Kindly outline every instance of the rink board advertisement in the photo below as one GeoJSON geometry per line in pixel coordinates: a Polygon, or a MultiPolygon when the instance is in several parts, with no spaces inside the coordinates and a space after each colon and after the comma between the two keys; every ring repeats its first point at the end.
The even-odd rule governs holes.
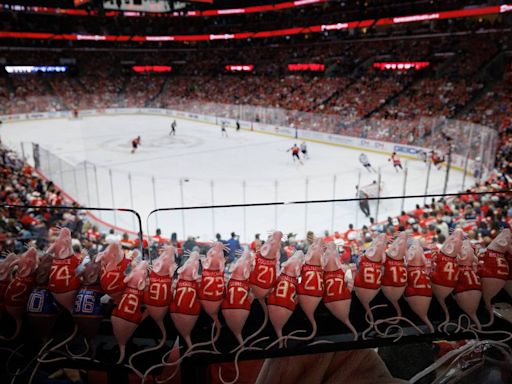
{"type": "MultiPolygon", "coordinates": [[[[305,139],[333,145],[343,146],[355,150],[362,150],[390,154],[394,151],[403,157],[418,160],[421,153],[429,153],[431,149],[427,148],[348,136],[286,127],[256,122],[239,120],[241,128],[254,131],[280,135],[299,139],[305,139]]],[[[92,109],[80,110],[80,116],[112,115],[121,114],[146,114],[167,116],[180,119],[187,119],[219,125],[223,122],[230,127],[235,127],[237,120],[225,117],[221,117],[161,108],[110,108],[106,109],[92,109]]],[[[53,112],[41,112],[25,114],[5,115],[0,116],[0,121],[11,122],[30,120],[60,118],[71,118],[73,115],[72,111],[57,111],[53,112]]],[[[452,167],[462,172],[465,167],[466,157],[456,154],[452,154],[452,167]]],[[[477,163],[472,159],[468,159],[468,174],[472,175],[477,163]]]]}

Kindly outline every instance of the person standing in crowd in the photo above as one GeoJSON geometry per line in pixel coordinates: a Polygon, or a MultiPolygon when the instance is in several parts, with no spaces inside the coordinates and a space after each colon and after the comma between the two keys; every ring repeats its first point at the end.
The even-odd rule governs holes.
{"type": "Polygon", "coordinates": [[[196,240],[193,236],[189,236],[183,245],[183,250],[185,254],[189,252],[192,252],[193,250],[197,245],[196,240]]]}
{"type": "Polygon", "coordinates": [[[369,200],[368,202],[369,195],[364,191],[360,189],[356,185],[357,196],[360,200],[359,201],[359,206],[361,210],[365,215],[366,217],[370,217],[370,213],[369,200]]]}
{"type": "MultiPolygon", "coordinates": [[[[225,240],[223,240],[220,233],[217,233],[216,236],[216,240],[217,242],[221,242],[222,244],[226,245],[229,243],[225,240]]],[[[225,257],[227,258],[229,254],[230,253],[226,250],[223,251],[225,257]]]]}
{"type": "Polygon", "coordinates": [[[237,236],[235,232],[231,232],[231,237],[227,242],[227,244],[229,248],[228,255],[228,263],[230,263],[234,261],[235,260],[237,255],[236,256],[237,251],[243,250],[242,249],[242,248],[239,241],[239,236],[237,236]]]}
{"type": "Polygon", "coordinates": [[[250,250],[254,252],[258,252],[260,250],[262,243],[262,242],[260,239],[260,235],[258,232],[255,236],[254,240],[251,242],[250,246],[250,250]]]}
{"type": "Polygon", "coordinates": [[[121,236],[115,233],[114,229],[110,229],[109,232],[109,234],[107,235],[105,240],[107,244],[116,243],[120,243],[121,239],[121,236]]]}

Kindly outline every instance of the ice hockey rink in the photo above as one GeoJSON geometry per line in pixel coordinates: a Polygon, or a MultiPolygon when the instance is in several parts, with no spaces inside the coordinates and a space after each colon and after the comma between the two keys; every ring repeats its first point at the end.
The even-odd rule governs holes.
{"type": "MultiPolygon", "coordinates": [[[[152,234],[158,226],[165,237],[176,231],[179,239],[194,236],[202,240],[211,240],[218,231],[226,239],[233,230],[245,241],[250,241],[256,232],[263,234],[275,228],[303,237],[308,229],[318,233],[328,230],[345,231],[350,222],[359,227],[370,222],[359,209],[357,202],[346,202],[187,210],[158,212],[147,219],[149,212],[157,208],[263,203],[352,198],[356,196],[356,185],[366,186],[378,178],[377,174],[367,172],[358,161],[360,150],[316,142],[307,142],[310,157],[301,164],[292,161],[291,153],[286,151],[294,144],[302,141],[273,134],[227,128],[228,137],[222,137],[219,125],[177,119],[176,137],[169,134],[172,118],[153,115],[106,115],[75,119],[38,120],[3,124],[0,134],[3,142],[20,153],[22,143],[36,143],[80,170],[84,164],[85,172],[78,175],[73,189],[70,175],[50,175],[58,185],[61,180],[65,191],[83,205],[103,207],[133,208],[141,215],[144,230],[152,234]],[[131,139],[141,135],[141,144],[135,153],[131,154],[131,139]]],[[[385,154],[366,152],[372,165],[380,170],[383,187],[380,196],[402,196],[404,189],[404,172],[396,172],[385,154]]],[[[408,170],[405,188],[406,195],[424,194],[427,174],[427,164],[417,160],[401,159],[408,170]]],[[[136,222],[130,213],[119,213],[114,219],[110,213],[98,214],[103,220],[129,230],[137,229],[136,222]]],[[[400,213],[403,199],[380,201],[378,216],[379,221],[400,213]]],[[[442,193],[446,170],[432,167],[428,190],[429,194],[442,193]]],[[[447,192],[456,192],[462,188],[463,172],[451,170],[447,192]]],[[[413,208],[416,203],[423,203],[423,198],[405,200],[405,209],[413,208]]],[[[376,216],[376,202],[370,202],[371,216],[376,216]]],[[[472,178],[466,177],[465,186],[472,184],[472,178]]]]}

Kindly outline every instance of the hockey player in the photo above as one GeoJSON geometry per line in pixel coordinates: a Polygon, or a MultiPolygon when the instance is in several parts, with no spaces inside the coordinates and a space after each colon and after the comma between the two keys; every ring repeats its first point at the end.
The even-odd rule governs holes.
{"type": "Polygon", "coordinates": [[[303,164],[301,160],[299,155],[300,149],[295,143],[292,147],[287,150],[287,152],[290,152],[291,150],[292,156],[293,161],[298,160],[300,164],[303,164]]]}
{"type": "Polygon", "coordinates": [[[306,143],[307,142],[302,142],[300,146],[300,149],[302,154],[305,159],[309,159],[307,146],[306,143]]]}
{"type": "Polygon", "coordinates": [[[393,162],[393,165],[396,171],[397,172],[398,172],[398,168],[400,168],[400,170],[403,170],[402,164],[400,159],[396,153],[397,152],[393,152],[391,156],[388,160],[393,162]]]}
{"type": "Polygon", "coordinates": [[[426,151],[420,150],[417,153],[417,158],[425,163],[427,163],[428,157],[428,155],[426,151]]]}
{"type": "Polygon", "coordinates": [[[177,125],[176,120],[174,120],[171,125],[171,130],[169,134],[170,135],[174,135],[175,137],[176,133],[176,127],[177,125]]]}
{"type": "Polygon", "coordinates": [[[359,206],[361,210],[365,215],[367,218],[370,217],[370,213],[369,200],[368,202],[369,194],[362,190],[357,186],[356,185],[356,190],[357,196],[360,200],[359,201],[359,206]]]}
{"type": "Polygon", "coordinates": [[[364,167],[371,173],[372,171],[376,172],[374,168],[371,165],[366,154],[365,153],[361,153],[359,156],[359,160],[363,166],[364,167]]]}
{"type": "Polygon", "coordinates": [[[443,162],[445,161],[444,156],[440,156],[434,151],[432,151],[431,154],[431,160],[434,166],[436,166],[436,168],[440,170],[443,162]]]}
{"type": "Polygon", "coordinates": [[[226,123],[227,122],[223,121],[221,123],[221,133],[222,137],[226,137],[227,138],[228,136],[226,128],[226,123]]]}
{"type": "Polygon", "coordinates": [[[237,119],[236,124],[236,131],[239,132],[241,127],[240,124],[240,123],[237,119]]]}
{"type": "Polygon", "coordinates": [[[139,135],[138,137],[132,140],[132,149],[131,153],[133,154],[136,150],[140,144],[141,142],[141,138],[139,135]]]}

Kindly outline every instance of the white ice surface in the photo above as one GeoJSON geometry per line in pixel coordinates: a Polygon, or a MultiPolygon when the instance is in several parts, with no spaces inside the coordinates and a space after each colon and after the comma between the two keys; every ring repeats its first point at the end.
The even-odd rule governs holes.
{"type": "MultiPolygon", "coordinates": [[[[366,185],[377,179],[377,175],[369,173],[360,166],[358,159],[360,151],[324,144],[308,142],[310,158],[302,165],[293,162],[288,148],[301,141],[269,134],[228,129],[229,138],[222,138],[219,126],[185,120],[177,120],[177,136],[169,136],[171,118],[145,115],[88,116],[78,120],[63,119],[4,123],[0,133],[3,141],[19,153],[22,142],[35,142],[73,164],[88,171],[74,174],[53,169],[50,177],[62,184],[66,191],[84,205],[107,207],[118,207],[135,209],[142,216],[144,232],[154,233],[156,226],[160,227],[165,237],[176,231],[180,239],[190,235],[199,236],[201,240],[211,240],[218,231],[225,238],[234,230],[245,241],[250,241],[256,232],[264,234],[275,227],[286,233],[293,232],[303,237],[307,229],[319,233],[326,229],[344,231],[350,222],[359,227],[369,222],[359,210],[356,202],[347,202],[261,207],[206,209],[166,212],[161,212],[146,221],[148,213],[155,208],[152,176],[155,180],[156,207],[181,207],[180,179],[188,180],[183,182],[183,206],[196,206],[306,200],[353,198],[360,173],[361,185],[366,185]],[[141,135],[141,145],[135,154],[131,154],[131,139],[141,135]],[[128,173],[131,173],[133,206],[130,197],[128,173]],[[112,200],[109,168],[112,172],[114,195],[112,200]],[[95,176],[91,163],[97,167],[95,176]],[[83,167],[84,160],[90,164],[83,167]]],[[[380,167],[384,189],[381,196],[402,196],[405,173],[395,171],[386,156],[367,152],[369,160],[376,169],[380,167]]],[[[406,195],[424,194],[427,166],[420,161],[402,160],[408,169],[406,195]]],[[[378,220],[400,213],[402,199],[380,201],[378,220]]],[[[445,169],[439,170],[432,168],[428,193],[442,193],[445,169]]],[[[455,192],[460,190],[462,185],[462,172],[451,170],[448,191],[455,192]]],[[[116,218],[116,225],[132,230],[135,222],[129,213],[119,213],[116,218]]],[[[405,209],[413,208],[416,203],[424,203],[422,199],[405,199],[405,209]]],[[[113,216],[104,212],[101,218],[113,223],[113,216]]],[[[376,202],[371,202],[371,215],[376,216],[376,202]]],[[[473,182],[468,177],[465,185],[473,182]]]]}

